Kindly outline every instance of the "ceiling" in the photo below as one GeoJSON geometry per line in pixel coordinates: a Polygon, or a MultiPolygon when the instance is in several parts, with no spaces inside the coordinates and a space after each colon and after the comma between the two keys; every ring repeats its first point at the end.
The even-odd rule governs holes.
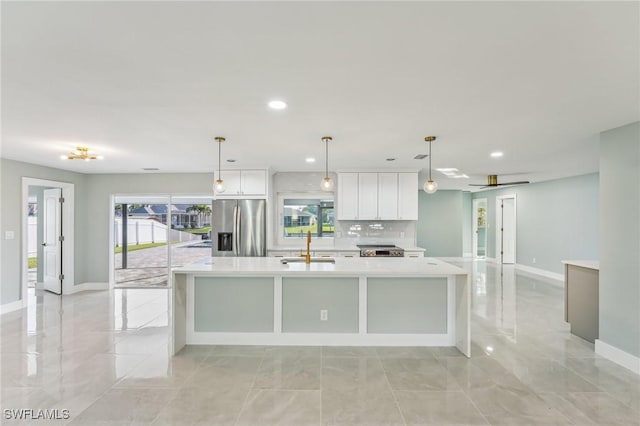
{"type": "Polygon", "coordinates": [[[329,169],[421,169],[423,176],[429,161],[412,158],[427,151],[425,135],[439,136],[433,144],[433,168],[455,167],[471,179],[450,179],[434,171],[441,188],[469,189],[468,183],[485,183],[487,174],[499,174],[499,181],[530,179],[534,182],[598,171],[598,132],[640,120],[639,2],[539,2],[535,3],[507,2],[384,2],[237,2],[2,2],[2,157],[84,173],[145,173],[142,168],[158,168],[160,172],[211,172],[217,168],[217,149],[213,136],[226,136],[221,157],[237,160],[231,168],[270,167],[274,171],[318,171],[324,169],[323,135],[332,135],[329,169]],[[106,157],[101,161],[64,161],[58,158],[81,144],[106,157]],[[290,107],[282,111],[270,110],[266,104],[272,99],[284,99],[290,107]],[[488,155],[496,149],[505,153],[497,160],[488,155]],[[308,155],[317,159],[313,165],[304,162],[308,155]]]}

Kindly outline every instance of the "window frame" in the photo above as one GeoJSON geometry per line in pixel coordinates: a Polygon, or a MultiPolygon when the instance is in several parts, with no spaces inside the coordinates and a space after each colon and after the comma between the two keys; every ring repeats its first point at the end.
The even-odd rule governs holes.
{"type": "Polygon", "coordinates": [[[276,211],[277,224],[276,229],[276,242],[280,246],[304,247],[306,240],[306,236],[288,237],[284,237],[284,200],[289,199],[328,200],[332,200],[334,204],[334,235],[330,236],[324,236],[320,237],[312,236],[312,247],[325,247],[334,245],[336,231],[335,230],[336,223],[335,216],[335,194],[333,193],[318,191],[320,192],[308,192],[300,193],[294,192],[278,193],[276,211]]]}

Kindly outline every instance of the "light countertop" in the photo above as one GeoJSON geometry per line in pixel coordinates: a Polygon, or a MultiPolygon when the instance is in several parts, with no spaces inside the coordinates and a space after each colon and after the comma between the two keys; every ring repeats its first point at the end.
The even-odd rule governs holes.
{"type": "Polygon", "coordinates": [[[597,260],[563,260],[562,263],[564,264],[581,267],[591,269],[598,270],[599,272],[599,261],[597,260]]]}
{"type": "MultiPolygon", "coordinates": [[[[313,252],[335,252],[354,251],[358,252],[361,250],[355,245],[351,246],[347,245],[343,246],[322,246],[314,247],[312,243],[310,250],[313,252]]],[[[273,246],[268,248],[268,251],[302,251],[306,250],[306,247],[298,246],[273,246]]],[[[413,246],[397,245],[406,251],[415,252],[423,252],[426,250],[424,248],[413,246]]]]}
{"type": "Polygon", "coordinates": [[[178,268],[173,268],[173,273],[185,273],[199,275],[306,275],[310,274],[364,276],[434,276],[467,275],[465,270],[440,260],[432,258],[388,258],[384,257],[366,258],[336,258],[334,263],[313,263],[308,265],[304,263],[296,263],[282,264],[279,258],[263,257],[212,257],[178,268]]]}

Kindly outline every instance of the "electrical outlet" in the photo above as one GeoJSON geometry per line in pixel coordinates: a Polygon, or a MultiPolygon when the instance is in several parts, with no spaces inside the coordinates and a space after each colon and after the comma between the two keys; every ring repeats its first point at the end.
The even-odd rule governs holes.
{"type": "Polygon", "coordinates": [[[323,321],[327,321],[328,319],[328,310],[323,310],[325,309],[321,310],[320,311],[320,320],[323,321]]]}
{"type": "Polygon", "coordinates": [[[536,264],[536,260],[535,256],[532,260],[532,263],[535,264],[536,264]]]}

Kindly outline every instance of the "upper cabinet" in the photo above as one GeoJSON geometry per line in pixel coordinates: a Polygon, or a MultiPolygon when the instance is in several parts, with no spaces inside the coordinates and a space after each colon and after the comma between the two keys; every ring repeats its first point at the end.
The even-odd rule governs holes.
{"type": "Polygon", "coordinates": [[[216,198],[267,198],[267,171],[262,169],[256,170],[222,170],[220,175],[224,182],[226,192],[214,194],[216,198]]]}
{"type": "Polygon", "coordinates": [[[347,172],[338,174],[338,193],[337,220],[417,220],[418,214],[418,174],[414,172],[386,172],[382,173],[368,172],[347,172]]]}

